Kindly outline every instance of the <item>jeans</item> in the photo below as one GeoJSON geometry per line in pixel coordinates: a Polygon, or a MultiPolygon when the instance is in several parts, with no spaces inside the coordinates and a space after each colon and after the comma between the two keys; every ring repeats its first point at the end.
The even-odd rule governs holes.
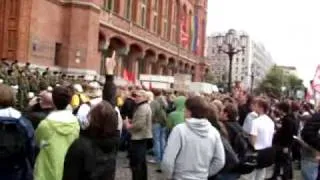
{"type": "Polygon", "coordinates": [[[280,176],[281,176],[281,168],[283,169],[283,173],[282,178],[287,180],[288,179],[292,179],[293,177],[292,161],[290,149],[288,153],[284,153],[283,150],[285,148],[281,147],[277,147],[276,155],[276,159],[274,168],[274,172],[272,178],[276,178],[275,179],[280,176]]]}
{"type": "MultiPolygon", "coordinates": [[[[222,174],[218,174],[214,179],[215,180],[238,180],[240,176],[239,174],[233,173],[220,173],[222,174]]],[[[210,180],[210,178],[208,179],[210,180]]]]}
{"type": "Polygon", "coordinates": [[[129,148],[129,152],[130,166],[132,173],[132,180],[146,180],[148,179],[147,174],[146,154],[147,152],[147,139],[143,140],[131,140],[129,148]]]}
{"type": "Polygon", "coordinates": [[[159,123],[155,123],[152,128],[153,134],[153,148],[154,154],[156,158],[156,162],[159,163],[161,163],[163,156],[166,144],[166,139],[167,131],[166,127],[162,127],[159,123]]]}
{"type": "Polygon", "coordinates": [[[318,162],[311,161],[305,160],[301,160],[301,171],[303,179],[304,180],[316,180],[318,175],[318,162]]]}

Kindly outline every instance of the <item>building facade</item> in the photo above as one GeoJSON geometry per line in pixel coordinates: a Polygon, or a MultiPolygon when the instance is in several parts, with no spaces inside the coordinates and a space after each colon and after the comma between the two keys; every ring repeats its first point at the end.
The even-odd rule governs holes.
{"type": "Polygon", "coordinates": [[[298,76],[297,68],[293,66],[276,66],[281,69],[285,75],[291,75],[298,76]]]}
{"type": "MultiPolygon", "coordinates": [[[[232,79],[233,83],[240,81],[244,86],[248,88],[252,86],[252,82],[254,87],[261,81],[269,70],[273,65],[273,61],[270,54],[261,43],[257,43],[248,36],[244,54],[241,52],[235,55],[234,56],[232,62],[232,79]]],[[[215,35],[212,35],[207,38],[206,58],[207,57],[211,72],[213,73],[216,78],[215,81],[218,83],[226,84],[228,82],[229,62],[229,57],[223,53],[219,53],[216,40],[215,35]]]]}
{"type": "Polygon", "coordinates": [[[30,62],[38,65],[54,67],[70,71],[85,71],[89,73],[99,73],[103,71],[104,57],[111,55],[114,49],[117,53],[117,75],[121,76],[124,70],[134,73],[136,77],[140,74],[148,74],[171,75],[175,73],[185,73],[192,74],[194,79],[199,81],[203,78],[206,66],[204,55],[204,49],[207,7],[207,0],[0,0],[0,58],[11,60],[15,59],[21,62],[30,62]]]}

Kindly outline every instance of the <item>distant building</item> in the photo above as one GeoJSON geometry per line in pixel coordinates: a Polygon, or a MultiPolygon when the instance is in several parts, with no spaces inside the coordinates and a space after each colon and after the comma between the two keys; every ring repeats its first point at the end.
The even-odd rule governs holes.
{"type": "Polygon", "coordinates": [[[287,75],[291,75],[289,74],[293,75],[297,75],[298,73],[297,72],[297,68],[293,66],[276,66],[279,68],[283,70],[283,72],[287,75]]]}
{"type": "MultiPolygon", "coordinates": [[[[257,43],[252,40],[249,35],[246,48],[244,53],[237,54],[233,57],[232,72],[232,77],[233,83],[237,81],[242,82],[245,87],[249,88],[251,84],[252,76],[253,74],[254,78],[254,86],[256,86],[266,74],[273,65],[274,64],[271,55],[265,48],[261,43],[257,43]]],[[[229,57],[223,53],[219,53],[216,40],[215,35],[207,37],[207,43],[206,56],[210,65],[210,69],[216,77],[216,83],[227,83],[228,81],[229,61],[229,57]]]]}

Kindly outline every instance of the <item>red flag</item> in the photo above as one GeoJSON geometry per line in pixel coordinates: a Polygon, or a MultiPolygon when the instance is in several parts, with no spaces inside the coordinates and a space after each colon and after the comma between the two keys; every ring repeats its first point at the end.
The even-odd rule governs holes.
{"type": "Polygon", "coordinates": [[[311,86],[312,86],[313,90],[317,92],[320,92],[320,65],[317,66],[319,67],[317,67],[315,75],[311,86]]]}
{"type": "Polygon", "coordinates": [[[126,81],[130,81],[129,78],[129,73],[127,69],[124,69],[123,73],[123,77],[126,81]]]}
{"type": "Polygon", "coordinates": [[[134,73],[132,72],[130,72],[126,69],[124,69],[123,74],[123,78],[129,82],[134,83],[136,82],[136,78],[134,73]]]}

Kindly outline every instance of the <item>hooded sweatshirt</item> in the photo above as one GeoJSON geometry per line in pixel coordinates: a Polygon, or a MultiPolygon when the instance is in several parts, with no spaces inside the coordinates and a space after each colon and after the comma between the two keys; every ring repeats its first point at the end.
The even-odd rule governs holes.
{"type": "Polygon", "coordinates": [[[162,169],[168,179],[183,180],[207,180],[208,176],[216,175],[223,167],[225,163],[225,159],[224,148],[218,131],[211,125],[207,119],[196,119],[192,118],[186,120],[185,123],[176,126],[171,133],[169,137],[168,142],[164,155],[162,165],[162,169]]]}
{"type": "Polygon", "coordinates": [[[36,144],[40,147],[40,151],[38,156],[36,160],[35,170],[34,175],[36,180],[61,180],[62,178],[64,163],[65,156],[68,149],[75,139],[78,138],[80,129],[78,121],[76,117],[72,113],[72,111],[64,110],[60,111],[56,111],[49,114],[47,118],[41,122],[36,130],[36,144]]]}
{"type": "Polygon", "coordinates": [[[171,129],[175,127],[176,125],[184,122],[184,111],[185,107],[186,97],[182,96],[178,96],[174,101],[174,105],[175,103],[176,110],[170,113],[168,117],[167,124],[168,122],[168,128],[171,129]]]}

